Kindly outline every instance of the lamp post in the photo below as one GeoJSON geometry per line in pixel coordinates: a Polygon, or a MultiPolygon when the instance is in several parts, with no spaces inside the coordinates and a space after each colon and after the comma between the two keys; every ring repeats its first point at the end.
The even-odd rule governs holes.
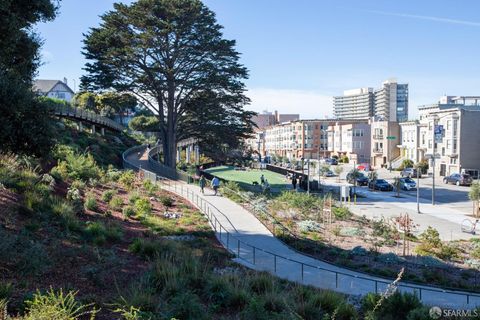
{"type": "Polygon", "coordinates": [[[420,168],[421,167],[417,166],[417,213],[420,214],[420,196],[420,168]]]}

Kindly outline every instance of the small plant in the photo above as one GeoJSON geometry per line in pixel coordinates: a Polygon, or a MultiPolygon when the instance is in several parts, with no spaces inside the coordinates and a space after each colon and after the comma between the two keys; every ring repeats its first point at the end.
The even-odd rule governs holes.
{"type": "Polygon", "coordinates": [[[128,171],[124,171],[119,178],[119,182],[123,185],[125,189],[130,190],[132,190],[134,186],[135,182],[135,173],[131,170],[126,170],[128,171]]]}
{"type": "Polygon", "coordinates": [[[143,198],[141,198],[136,200],[134,205],[136,213],[139,215],[150,215],[152,211],[152,206],[149,200],[150,199],[143,198]]]}
{"type": "Polygon", "coordinates": [[[123,205],[123,199],[121,197],[115,196],[109,201],[109,206],[112,210],[119,211],[123,205]]]}
{"type": "Polygon", "coordinates": [[[348,208],[346,207],[334,207],[333,210],[332,209],[334,215],[337,219],[344,220],[352,216],[352,214],[348,208]]]}
{"type": "Polygon", "coordinates": [[[89,314],[89,319],[94,319],[96,311],[95,309],[90,309],[93,305],[83,305],[75,299],[77,292],[70,291],[65,295],[61,289],[57,292],[51,289],[44,294],[43,294],[38,291],[33,296],[32,300],[26,301],[26,314],[23,320],[48,319],[70,319],[68,320],[82,319],[89,314]]]}
{"type": "Polygon", "coordinates": [[[108,203],[117,193],[117,191],[115,190],[107,190],[103,192],[102,197],[102,201],[106,202],[108,203]]]}
{"type": "Polygon", "coordinates": [[[120,239],[122,235],[121,229],[117,226],[112,224],[110,225],[106,225],[101,222],[87,222],[87,225],[84,231],[84,236],[85,234],[86,239],[90,241],[96,245],[103,245],[107,240],[116,241],[120,239]]]}
{"type": "Polygon", "coordinates": [[[321,231],[321,224],[315,221],[311,220],[307,220],[297,223],[297,225],[301,232],[317,232],[321,231]]]}
{"type": "Polygon", "coordinates": [[[170,196],[164,195],[162,195],[159,197],[159,201],[166,207],[172,207],[173,205],[173,200],[170,196]]]}
{"type": "Polygon", "coordinates": [[[98,206],[95,196],[91,194],[88,194],[85,200],[84,207],[86,210],[95,211],[93,212],[97,211],[98,207],[98,206]]]}
{"type": "Polygon", "coordinates": [[[133,205],[137,200],[141,198],[140,194],[137,192],[132,192],[129,196],[129,203],[133,205]]]}
{"type": "Polygon", "coordinates": [[[135,215],[135,209],[131,206],[127,206],[123,208],[122,213],[125,218],[129,218],[135,215]]]}
{"type": "Polygon", "coordinates": [[[339,237],[341,234],[341,228],[338,226],[334,226],[332,229],[332,234],[337,237],[339,237]]]}

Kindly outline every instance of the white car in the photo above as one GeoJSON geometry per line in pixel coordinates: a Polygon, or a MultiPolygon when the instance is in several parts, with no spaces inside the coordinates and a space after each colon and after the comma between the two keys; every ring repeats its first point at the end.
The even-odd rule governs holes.
{"type": "Polygon", "coordinates": [[[407,178],[400,178],[400,185],[401,189],[409,191],[412,190],[416,189],[416,184],[414,180],[410,178],[406,177],[407,178]]]}

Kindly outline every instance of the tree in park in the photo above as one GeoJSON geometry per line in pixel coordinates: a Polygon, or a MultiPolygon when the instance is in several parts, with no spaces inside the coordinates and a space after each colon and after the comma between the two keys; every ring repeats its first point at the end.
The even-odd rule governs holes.
{"type": "MultiPolygon", "coordinates": [[[[248,115],[241,108],[249,101],[244,95],[245,87],[242,81],[247,78],[247,70],[239,62],[239,53],[234,49],[235,41],[223,39],[222,28],[216,21],[214,13],[198,0],[140,0],[130,5],[116,3],[113,10],[103,15],[100,27],[92,28],[84,40],[85,47],[84,54],[88,61],[85,68],[87,75],[82,78],[82,88],[96,90],[114,89],[120,92],[128,92],[134,95],[145,105],[155,113],[158,120],[158,132],[163,145],[164,163],[171,167],[175,167],[176,145],[179,140],[199,133],[186,126],[194,124],[198,130],[210,139],[215,139],[208,130],[215,127],[215,122],[231,124],[234,132],[245,130],[251,123],[241,124],[242,120],[249,120],[248,115]],[[207,98],[215,99],[208,104],[212,109],[198,108],[198,102],[207,98]]],[[[223,132],[225,137],[230,132],[223,132]]]]}
{"type": "Polygon", "coordinates": [[[37,22],[52,20],[56,15],[56,6],[49,0],[1,0],[0,5],[0,118],[0,151],[9,151],[40,156],[48,152],[53,145],[53,128],[49,113],[42,103],[32,91],[32,81],[40,62],[39,50],[41,45],[40,37],[31,30],[37,22]]]}

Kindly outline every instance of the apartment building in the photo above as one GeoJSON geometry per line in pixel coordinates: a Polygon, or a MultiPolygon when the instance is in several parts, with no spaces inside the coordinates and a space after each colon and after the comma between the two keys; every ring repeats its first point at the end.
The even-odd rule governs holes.
{"type": "Polygon", "coordinates": [[[374,104],[374,97],[373,88],[368,88],[363,88],[348,90],[344,91],[344,96],[335,96],[334,99],[334,106],[333,106],[335,118],[342,119],[367,119],[373,116],[374,104]]]}
{"type": "Polygon", "coordinates": [[[265,141],[265,129],[256,129],[251,138],[245,139],[245,143],[246,147],[252,151],[252,153],[254,153],[260,155],[262,159],[266,156],[265,141]]]}
{"type": "Polygon", "coordinates": [[[398,147],[400,148],[400,152],[401,160],[405,159],[409,159],[416,163],[422,161],[425,157],[425,149],[420,148],[421,138],[425,139],[425,135],[421,136],[421,128],[425,128],[426,124],[422,123],[418,120],[413,120],[415,121],[410,121],[399,123],[400,127],[400,131],[401,143],[398,147]]]}
{"type": "Polygon", "coordinates": [[[363,88],[344,91],[344,95],[334,97],[334,116],[338,119],[368,119],[372,117],[392,122],[400,122],[408,120],[408,84],[398,84],[395,79],[391,79],[382,83],[381,87],[377,89],[369,88],[363,88]]]}
{"type": "Polygon", "coordinates": [[[462,96],[458,97],[446,96],[441,98],[440,102],[436,104],[419,106],[420,121],[419,148],[429,162],[430,172],[435,168],[435,173],[444,176],[461,172],[467,172],[477,177],[480,170],[480,126],[478,125],[480,122],[480,97],[476,96],[462,96]],[[431,158],[435,154],[435,161],[431,158]]]}
{"type": "Polygon", "coordinates": [[[400,150],[398,146],[400,143],[400,127],[397,122],[391,121],[380,120],[376,118],[370,118],[369,123],[372,132],[371,149],[371,158],[370,163],[373,168],[377,168],[386,167],[384,168],[394,167],[394,163],[400,156],[400,150]]]}
{"type": "Polygon", "coordinates": [[[331,120],[299,120],[278,124],[265,129],[265,151],[266,155],[274,155],[286,157],[291,160],[304,158],[311,159],[317,159],[328,156],[327,141],[327,133],[328,125],[331,120]]]}
{"type": "Polygon", "coordinates": [[[258,128],[259,129],[263,129],[267,127],[275,125],[280,123],[294,121],[299,120],[300,117],[299,114],[279,114],[277,110],[274,113],[266,111],[263,112],[252,117],[252,121],[255,123],[258,128]]]}
{"type": "Polygon", "coordinates": [[[336,121],[328,127],[328,150],[331,155],[343,156],[347,156],[351,162],[362,163],[370,163],[371,147],[371,132],[368,120],[353,120],[351,121],[336,121]]]}

